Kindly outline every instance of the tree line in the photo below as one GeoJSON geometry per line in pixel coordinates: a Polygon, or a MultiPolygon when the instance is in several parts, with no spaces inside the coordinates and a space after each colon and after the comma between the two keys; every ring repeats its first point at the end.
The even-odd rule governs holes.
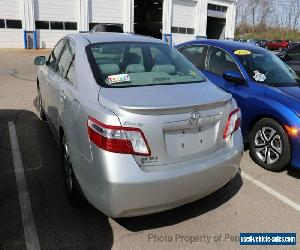
{"type": "Polygon", "coordinates": [[[281,38],[286,40],[285,36],[291,39],[300,37],[299,31],[300,7],[300,0],[238,0],[237,5],[237,22],[236,35],[240,37],[252,35],[253,36],[262,38],[262,36],[276,36],[277,39],[281,38]]]}

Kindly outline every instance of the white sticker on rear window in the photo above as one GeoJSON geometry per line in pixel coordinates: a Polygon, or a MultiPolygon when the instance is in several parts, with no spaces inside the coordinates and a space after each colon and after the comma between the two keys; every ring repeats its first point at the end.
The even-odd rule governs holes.
{"type": "Polygon", "coordinates": [[[124,82],[129,82],[130,80],[130,78],[128,74],[119,74],[117,75],[112,75],[108,76],[108,83],[111,84],[119,83],[124,82]]]}
{"type": "Polygon", "coordinates": [[[267,79],[266,78],[265,74],[260,73],[258,70],[254,70],[254,76],[253,77],[255,81],[259,82],[263,82],[267,79]]]}

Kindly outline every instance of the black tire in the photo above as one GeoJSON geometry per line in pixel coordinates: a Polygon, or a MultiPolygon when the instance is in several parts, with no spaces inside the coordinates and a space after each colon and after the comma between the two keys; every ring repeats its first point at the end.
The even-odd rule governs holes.
{"type": "Polygon", "coordinates": [[[77,208],[80,205],[84,204],[84,201],[80,186],[73,171],[73,169],[72,165],[68,148],[68,144],[65,136],[64,135],[62,141],[63,157],[63,161],[64,179],[67,195],[69,201],[70,201],[71,205],[77,208]]]}
{"type": "Polygon", "coordinates": [[[254,162],[260,166],[270,171],[279,171],[287,167],[290,162],[291,158],[291,147],[289,139],[287,134],[283,127],[279,123],[272,119],[268,118],[264,118],[257,122],[252,129],[249,137],[250,143],[250,155],[254,162]]]}
{"type": "Polygon", "coordinates": [[[39,85],[37,85],[37,90],[38,94],[37,99],[37,104],[40,118],[42,119],[40,120],[47,121],[47,117],[46,117],[42,103],[42,99],[40,91],[39,85]]]}

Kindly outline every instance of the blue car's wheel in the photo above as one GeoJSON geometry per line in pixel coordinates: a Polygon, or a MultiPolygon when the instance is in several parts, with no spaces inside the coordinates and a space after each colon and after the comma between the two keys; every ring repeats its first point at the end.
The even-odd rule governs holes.
{"type": "Polygon", "coordinates": [[[264,118],[255,124],[250,134],[250,154],[252,158],[257,164],[266,169],[272,171],[278,171],[284,168],[289,164],[291,157],[291,148],[289,140],[287,134],[281,125],[274,120],[269,118],[264,118]]]}

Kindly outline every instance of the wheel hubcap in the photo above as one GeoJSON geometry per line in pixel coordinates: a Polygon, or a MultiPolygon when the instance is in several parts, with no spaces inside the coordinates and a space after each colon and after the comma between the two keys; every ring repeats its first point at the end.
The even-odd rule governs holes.
{"type": "Polygon", "coordinates": [[[267,164],[272,164],[278,161],[279,160],[282,153],[282,142],[280,136],[275,129],[274,129],[270,127],[263,127],[259,130],[258,130],[255,136],[254,147],[255,145],[255,152],[259,159],[263,162],[267,164]]]}
{"type": "Polygon", "coordinates": [[[65,179],[68,193],[70,194],[72,193],[73,185],[73,175],[72,168],[70,160],[69,151],[67,143],[65,143],[64,148],[64,163],[65,179]]]}

